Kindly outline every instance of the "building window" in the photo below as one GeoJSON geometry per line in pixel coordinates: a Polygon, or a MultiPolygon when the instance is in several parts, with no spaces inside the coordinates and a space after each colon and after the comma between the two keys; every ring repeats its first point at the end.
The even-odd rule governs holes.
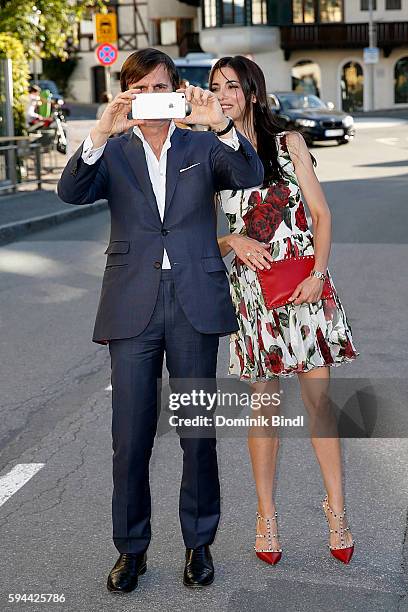
{"type": "MultiPolygon", "coordinates": [[[[369,9],[369,0],[361,0],[360,6],[360,10],[363,11],[368,11],[369,9]]],[[[373,3],[373,10],[376,10],[377,8],[377,1],[375,0],[373,0],[372,5],[373,3]]]]}
{"type": "Polygon", "coordinates": [[[303,4],[302,0],[293,0],[292,5],[293,19],[293,23],[302,23],[303,21],[303,4]]]}
{"type": "Polygon", "coordinates": [[[222,21],[224,25],[245,25],[245,0],[223,0],[222,5],[222,21]]]}
{"type": "Polygon", "coordinates": [[[193,18],[164,18],[162,19],[151,19],[151,34],[150,39],[152,45],[175,45],[180,43],[185,34],[187,34],[193,31],[193,18]]]}
{"type": "Polygon", "coordinates": [[[399,59],[395,66],[395,70],[394,74],[395,78],[394,84],[395,90],[395,103],[408,103],[408,57],[399,59]]]}
{"type": "Polygon", "coordinates": [[[313,23],[320,22],[324,23],[335,22],[339,22],[343,21],[343,0],[292,0],[293,23],[313,23]]]}
{"type": "Polygon", "coordinates": [[[176,19],[155,19],[151,20],[152,28],[152,45],[173,45],[177,44],[177,23],[176,19]]]}
{"type": "Polygon", "coordinates": [[[342,0],[320,0],[319,7],[319,21],[323,23],[334,22],[343,22],[343,4],[342,0]]]}
{"type": "Polygon", "coordinates": [[[161,45],[172,45],[177,44],[177,23],[175,19],[162,19],[160,22],[160,37],[161,45]]]}
{"type": "Polygon", "coordinates": [[[386,0],[386,7],[385,5],[386,10],[401,10],[401,0],[386,0]]]}
{"type": "Polygon", "coordinates": [[[293,14],[293,23],[313,23],[316,21],[315,0],[293,0],[292,6],[293,14]]]}
{"type": "Polygon", "coordinates": [[[204,12],[204,27],[208,28],[212,27],[216,27],[216,0],[204,0],[204,6],[203,4],[204,12]]]}
{"type": "Polygon", "coordinates": [[[256,25],[261,24],[267,24],[267,0],[252,0],[252,24],[256,25]]]}

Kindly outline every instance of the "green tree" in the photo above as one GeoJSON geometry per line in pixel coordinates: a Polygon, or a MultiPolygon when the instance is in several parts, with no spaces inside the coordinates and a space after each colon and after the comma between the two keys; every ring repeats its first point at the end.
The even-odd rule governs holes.
{"type": "Polygon", "coordinates": [[[106,10],[106,3],[101,0],[79,0],[70,2],[65,0],[34,0],[30,1],[24,0],[0,0],[0,32],[6,32],[13,35],[22,42],[26,55],[30,59],[39,53],[42,58],[57,57],[64,59],[68,58],[66,47],[67,38],[72,38],[74,45],[77,41],[77,25],[85,10],[95,6],[102,10],[106,10]]]}
{"type": "MultiPolygon", "coordinates": [[[[15,129],[17,134],[21,134],[24,129],[24,108],[28,91],[29,71],[27,61],[34,57],[49,58],[58,58],[63,62],[71,59],[67,50],[67,38],[74,45],[78,44],[77,26],[84,12],[96,7],[103,12],[107,12],[108,0],[29,0],[0,0],[0,56],[10,58],[13,62],[14,102],[15,129]]],[[[73,70],[76,61],[74,57],[67,65],[66,75],[73,70]]]]}
{"type": "Polygon", "coordinates": [[[0,32],[0,58],[7,58],[12,60],[13,96],[13,111],[16,136],[23,134],[25,123],[25,109],[28,79],[29,75],[29,68],[22,43],[14,37],[0,32]]]}

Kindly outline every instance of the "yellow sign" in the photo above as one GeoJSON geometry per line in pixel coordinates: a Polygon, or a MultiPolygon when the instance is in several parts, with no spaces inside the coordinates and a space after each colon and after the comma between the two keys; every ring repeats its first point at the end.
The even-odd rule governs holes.
{"type": "Polygon", "coordinates": [[[117,18],[116,13],[109,13],[105,14],[101,13],[96,13],[94,17],[94,35],[95,43],[99,44],[102,43],[114,43],[118,40],[117,29],[117,18]]]}

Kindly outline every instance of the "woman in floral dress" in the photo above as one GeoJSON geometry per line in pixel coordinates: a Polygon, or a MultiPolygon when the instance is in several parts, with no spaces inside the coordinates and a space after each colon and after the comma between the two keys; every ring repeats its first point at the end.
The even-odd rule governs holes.
{"type": "MultiPolygon", "coordinates": [[[[268,105],[264,75],[257,64],[242,56],[221,58],[214,66],[210,76],[210,88],[218,97],[225,114],[233,119],[238,130],[248,138],[257,150],[265,169],[265,183],[254,189],[220,192],[219,200],[229,222],[230,234],[219,239],[222,257],[234,250],[235,256],[230,273],[231,293],[239,324],[239,331],[231,335],[229,374],[251,383],[254,392],[272,394],[280,391],[279,378],[297,374],[300,383],[302,398],[311,420],[322,418],[322,399],[328,391],[330,367],[352,361],[357,355],[347,317],[334,286],[332,298],[321,300],[325,274],[332,280],[327,268],[331,238],[331,221],[330,212],[313,167],[315,161],[309,152],[302,136],[297,132],[284,132],[268,105]],[[315,255],[314,273],[298,285],[286,306],[270,309],[266,307],[256,272],[257,268],[268,268],[269,262],[304,255],[315,255]],[[313,223],[314,237],[309,228],[303,202],[308,204],[313,223]]],[[[258,498],[255,549],[257,556],[269,564],[276,564],[281,558],[274,494],[274,480],[279,440],[277,435],[258,435],[250,428],[248,442],[258,498]]],[[[341,447],[336,428],[335,434],[329,437],[312,436],[311,440],[320,466],[327,494],[322,504],[329,527],[329,548],[333,556],[346,564],[351,560],[354,544],[345,514],[342,480],[341,447]]]]}

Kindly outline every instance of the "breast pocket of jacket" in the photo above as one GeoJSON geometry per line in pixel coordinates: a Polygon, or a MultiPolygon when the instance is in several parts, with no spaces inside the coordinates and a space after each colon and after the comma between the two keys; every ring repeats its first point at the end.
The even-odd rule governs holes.
{"type": "Polygon", "coordinates": [[[128,264],[129,253],[130,245],[129,241],[123,241],[115,240],[110,242],[104,253],[108,255],[105,269],[127,266],[128,264]]]}
{"type": "Polygon", "coordinates": [[[206,164],[199,162],[192,162],[184,165],[179,171],[179,180],[189,180],[187,179],[199,180],[204,175],[205,169],[206,164]]]}

